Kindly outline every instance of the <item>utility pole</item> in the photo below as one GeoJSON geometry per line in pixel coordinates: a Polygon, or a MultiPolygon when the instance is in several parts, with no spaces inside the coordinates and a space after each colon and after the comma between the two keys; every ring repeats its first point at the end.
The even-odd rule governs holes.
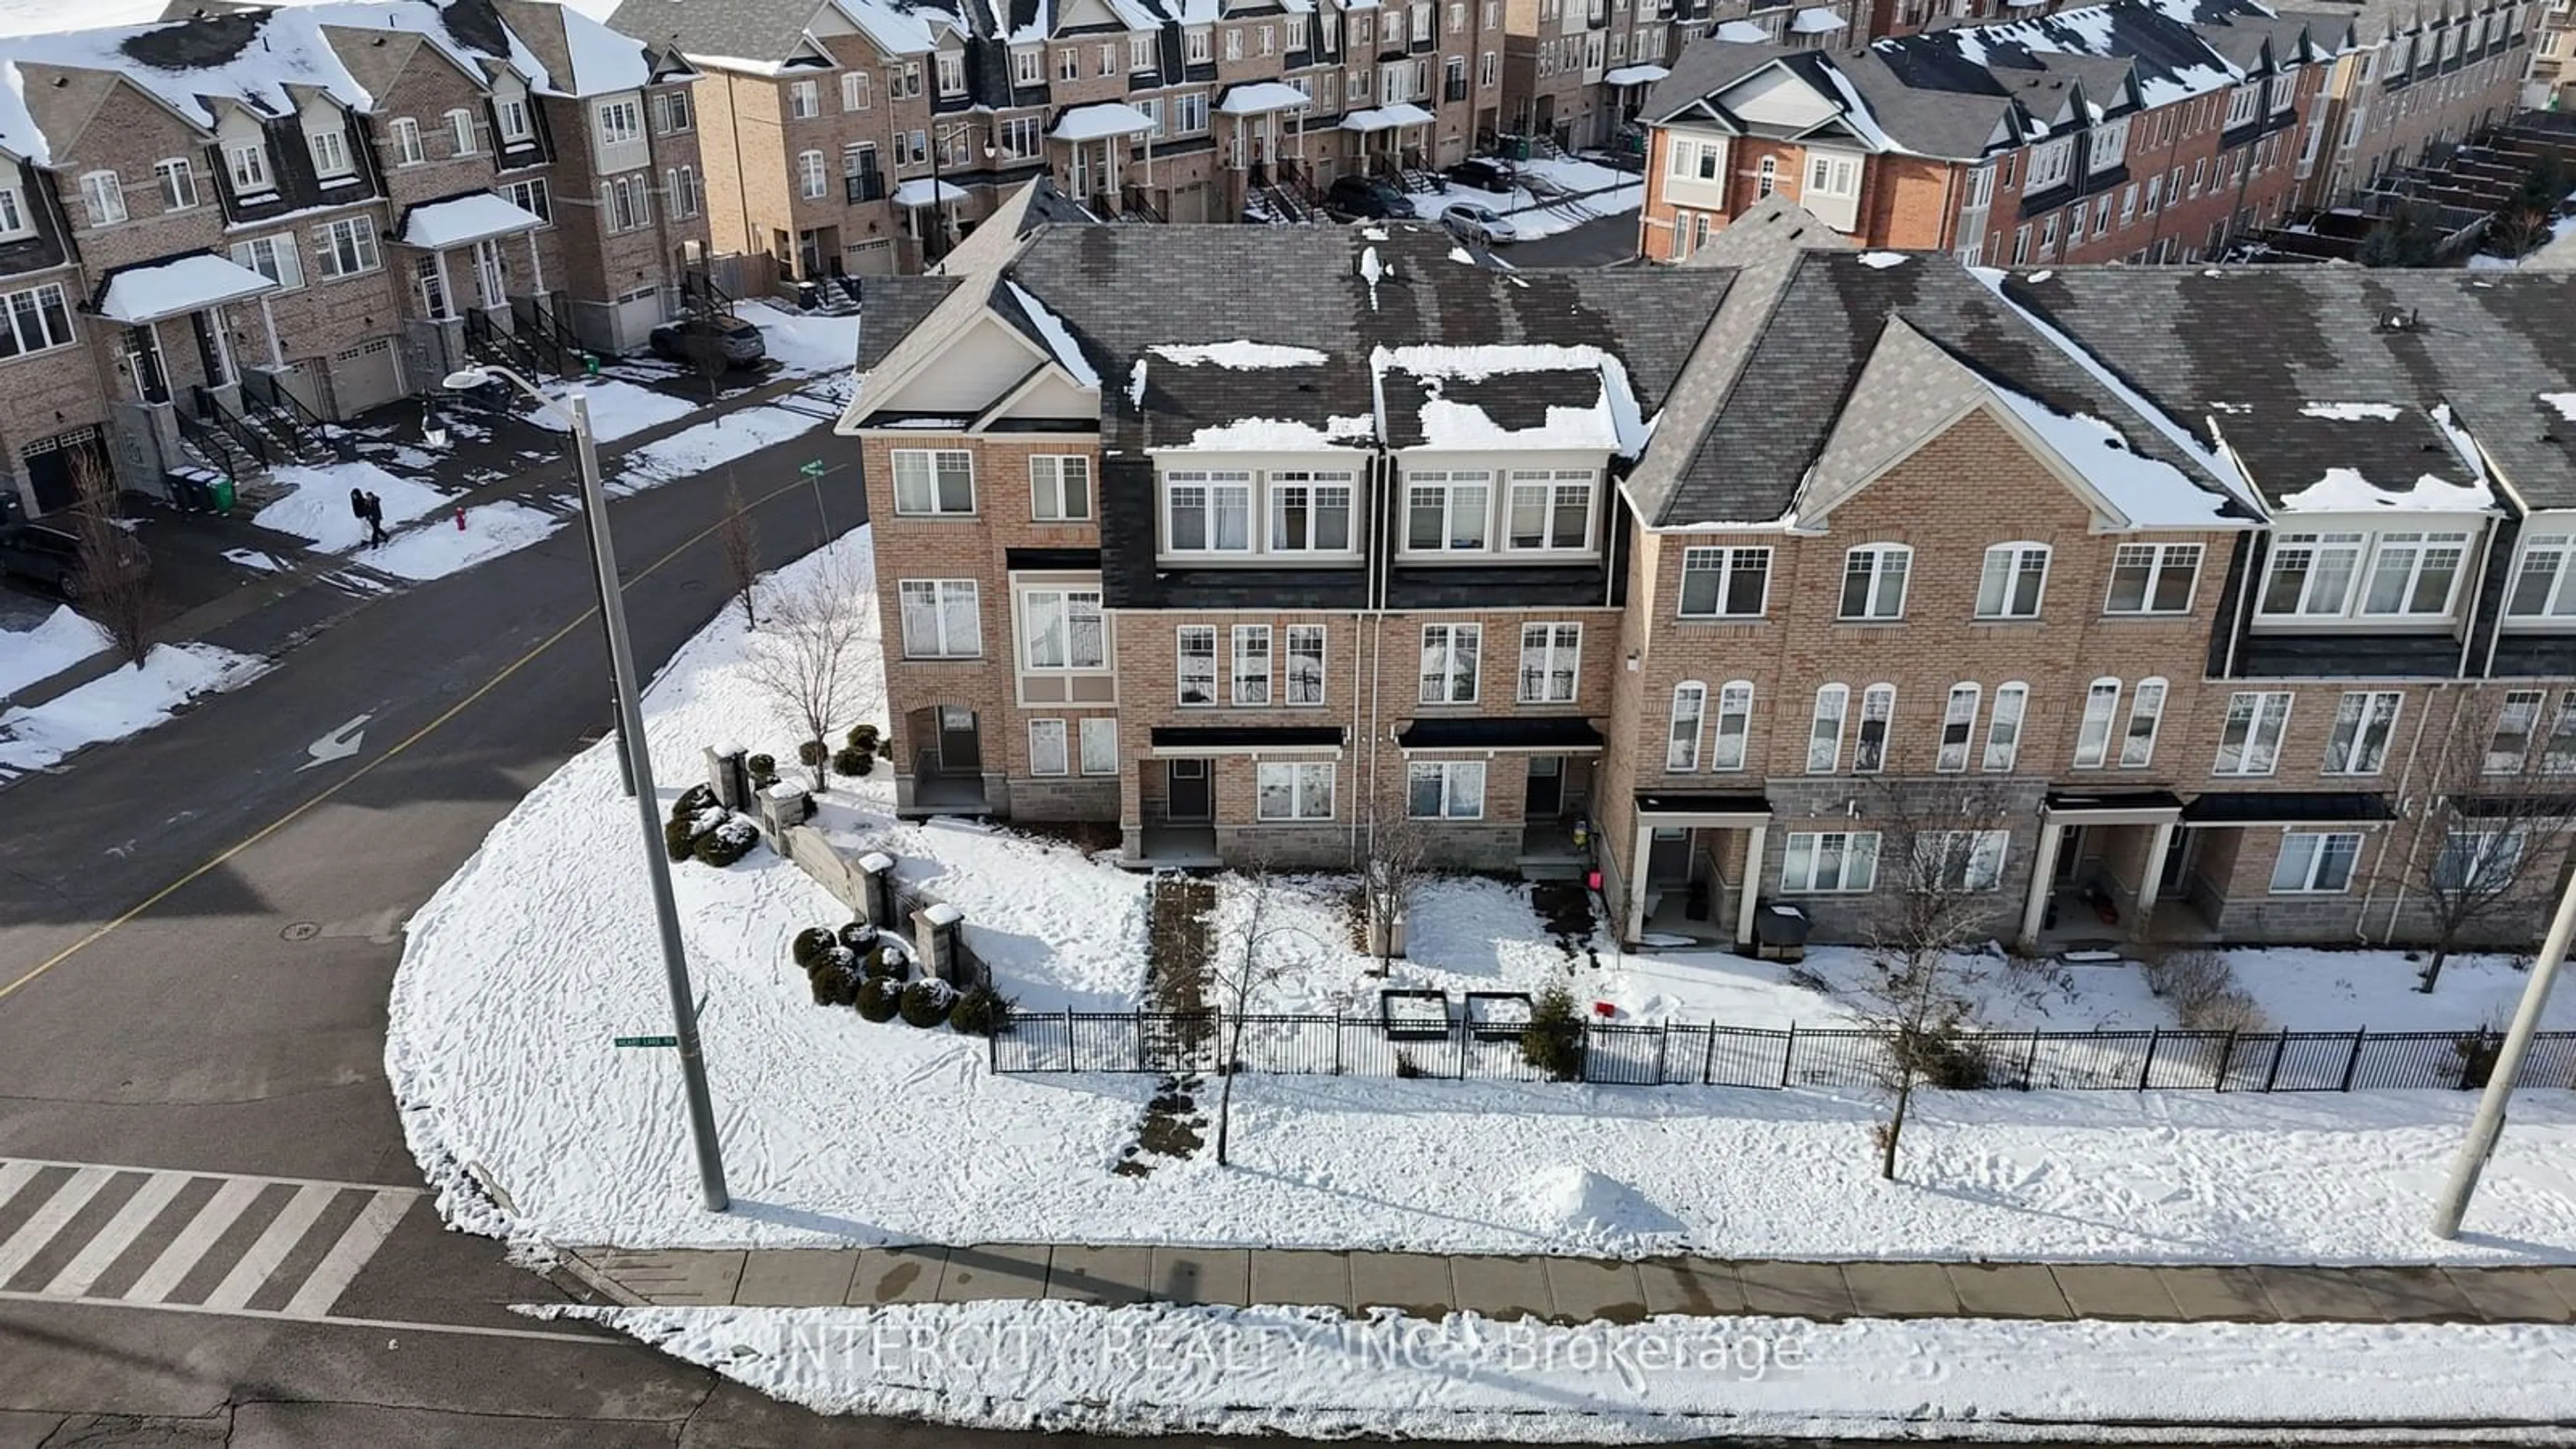
{"type": "Polygon", "coordinates": [[[2443,1240],[2456,1237],[2481,1174],[2500,1137],[2511,1093],[2547,1004],[2554,980],[2576,934],[2576,873],[2571,873],[2512,1023],[2491,1070],[2467,1139],[2463,1142],[2435,1208],[2432,1231],[2443,1240]]]}

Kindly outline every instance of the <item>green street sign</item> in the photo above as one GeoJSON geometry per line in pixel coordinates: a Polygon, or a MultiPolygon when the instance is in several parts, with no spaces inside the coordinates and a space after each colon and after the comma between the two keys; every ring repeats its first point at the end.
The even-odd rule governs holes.
{"type": "Polygon", "coordinates": [[[822,476],[826,471],[826,466],[820,458],[806,462],[800,466],[800,474],[810,478],[822,476]]]}
{"type": "Polygon", "coordinates": [[[585,377],[595,378],[600,375],[601,367],[600,360],[597,355],[584,352],[582,359],[585,377]]]}
{"type": "Polygon", "coordinates": [[[670,1035],[646,1035],[614,1038],[613,1045],[622,1048],[638,1047],[649,1048],[675,1048],[678,1044],[678,1037],[670,1035]]]}

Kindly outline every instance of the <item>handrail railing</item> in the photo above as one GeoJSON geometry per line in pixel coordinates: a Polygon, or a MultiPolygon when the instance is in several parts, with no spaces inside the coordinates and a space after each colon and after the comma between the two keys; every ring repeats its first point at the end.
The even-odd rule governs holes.
{"type": "Polygon", "coordinates": [[[497,354],[499,360],[507,364],[514,364],[524,371],[548,371],[544,361],[527,341],[512,332],[505,332],[494,326],[489,316],[481,308],[467,308],[464,318],[464,329],[469,351],[479,350],[487,354],[497,354]]]}
{"type": "MultiPolygon", "coordinates": [[[[274,462],[267,444],[237,416],[226,407],[213,391],[201,384],[193,389],[200,421],[216,433],[228,439],[262,467],[274,462]]],[[[247,470],[235,468],[236,473],[247,470]]]]}

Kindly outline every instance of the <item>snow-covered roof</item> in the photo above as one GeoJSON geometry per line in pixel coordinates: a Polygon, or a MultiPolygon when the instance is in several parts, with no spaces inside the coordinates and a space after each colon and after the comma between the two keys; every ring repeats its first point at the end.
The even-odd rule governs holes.
{"type": "Polygon", "coordinates": [[[2152,527],[2218,523],[2228,517],[2228,500],[2211,492],[2174,464],[2136,451],[2119,428],[2091,414],[2059,412],[2036,399],[2004,386],[1992,385],[1990,390],[2020,422],[2133,526],[2152,527]]]}
{"type": "Polygon", "coordinates": [[[1017,283],[1006,281],[1002,286],[1036,329],[1039,337],[1060,367],[1081,386],[1096,391],[1100,388],[1100,377],[1062,320],[1017,283]]]}
{"type": "Polygon", "coordinates": [[[1136,108],[1122,103],[1109,102],[1075,107],[1065,111],[1049,134],[1052,140],[1084,141],[1148,133],[1156,128],[1156,121],[1136,108]]]}
{"type": "Polygon", "coordinates": [[[651,81],[651,64],[642,44],[618,33],[568,5],[558,5],[572,72],[567,92],[580,98],[642,88],[651,81]]]}
{"type": "Polygon", "coordinates": [[[100,316],[119,322],[142,324],[274,290],[278,285],[262,274],[210,253],[121,269],[107,283],[96,310],[100,316]]]}
{"type": "Polygon", "coordinates": [[[971,194],[963,188],[943,180],[936,181],[926,178],[915,178],[900,182],[890,197],[895,205],[909,209],[917,209],[944,202],[953,203],[968,200],[971,194]]]}
{"type": "Polygon", "coordinates": [[[396,240],[403,244],[428,249],[444,249],[494,237],[528,231],[545,225],[544,219],[496,194],[477,193],[411,207],[396,240]]]}
{"type": "Polygon", "coordinates": [[[1377,109],[1353,111],[1343,117],[1340,128],[1365,133],[1371,133],[1397,127],[1430,124],[1436,119],[1433,115],[1410,103],[1397,103],[1377,109]]]}
{"type": "Polygon", "coordinates": [[[1829,9],[1817,7],[1798,10],[1793,17],[1789,27],[1792,32],[1800,34],[1822,34],[1848,28],[1848,22],[1829,9]]]}
{"type": "Polygon", "coordinates": [[[1277,81],[1265,81],[1234,86],[1228,90],[1217,108],[1219,113],[1230,115],[1258,115],[1305,108],[1311,105],[1310,97],[1295,87],[1277,81]]]}
{"type": "Polygon", "coordinates": [[[1762,27],[1743,20],[1729,20],[1719,24],[1711,34],[1716,40],[1730,43],[1749,44],[1768,43],[1772,38],[1762,27]]]}
{"type": "Polygon", "coordinates": [[[1457,451],[1545,448],[1612,453],[1633,458],[1642,449],[1650,432],[1621,359],[1601,348],[1582,344],[1497,343],[1464,345],[1433,344],[1374,348],[1370,358],[1383,436],[1391,446],[1457,451]]]}
{"type": "Polygon", "coordinates": [[[1614,86],[1649,84],[1664,78],[1671,73],[1666,67],[1653,64],[1641,64],[1610,69],[1604,73],[1603,79],[1605,83],[1614,86]]]}

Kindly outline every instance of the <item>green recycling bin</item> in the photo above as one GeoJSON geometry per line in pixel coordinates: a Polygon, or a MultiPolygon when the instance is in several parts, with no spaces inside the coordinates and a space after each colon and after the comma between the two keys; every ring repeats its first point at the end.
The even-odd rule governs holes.
{"type": "Polygon", "coordinates": [[[1528,161],[1531,156],[1531,143],[1526,137],[1513,137],[1508,146],[1508,159],[1516,161],[1528,161]]]}
{"type": "Polygon", "coordinates": [[[236,489],[233,479],[228,476],[218,476],[212,484],[210,490],[214,507],[219,513],[227,515],[232,511],[236,500],[236,489]]]}

